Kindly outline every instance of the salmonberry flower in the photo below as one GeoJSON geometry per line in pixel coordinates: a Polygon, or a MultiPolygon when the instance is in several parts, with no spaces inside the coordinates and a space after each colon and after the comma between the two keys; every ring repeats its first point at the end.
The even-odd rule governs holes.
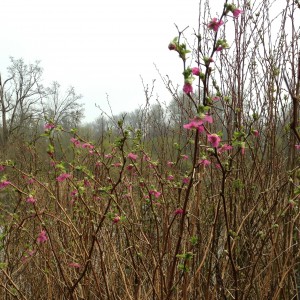
{"type": "Polygon", "coordinates": [[[46,123],[44,126],[45,131],[46,130],[50,130],[54,128],[55,128],[54,124],[50,123],[46,123]]]}
{"type": "Polygon", "coordinates": [[[146,154],[143,156],[143,160],[145,161],[149,161],[152,159],[147,155],[146,154]]]}
{"type": "Polygon", "coordinates": [[[31,195],[29,195],[29,196],[26,200],[27,203],[32,203],[32,204],[36,202],[36,199],[31,195]]]}
{"type": "Polygon", "coordinates": [[[37,240],[38,243],[43,243],[47,241],[48,239],[47,235],[45,230],[42,230],[39,234],[37,240]]]}
{"type": "Polygon", "coordinates": [[[118,223],[121,219],[121,217],[119,216],[115,216],[112,220],[114,224],[118,223]]]}
{"type": "Polygon", "coordinates": [[[191,122],[182,126],[186,129],[198,129],[199,132],[203,132],[204,130],[203,123],[205,122],[209,123],[213,123],[213,120],[211,115],[205,114],[206,115],[202,115],[202,117],[196,117],[190,121],[191,122]]]}
{"type": "Polygon", "coordinates": [[[175,163],[171,161],[168,161],[167,164],[168,167],[170,167],[174,166],[175,163]]]}
{"type": "Polygon", "coordinates": [[[169,43],[168,48],[170,50],[176,50],[177,48],[176,44],[172,41],[172,42],[169,43]]]}
{"type": "Polygon", "coordinates": [[[29,178],[27,182],[29,184],[33,184],[35,181],[35,179],[33,178],[29,178]]]}
{"type": "Polygon", "coordinates": [[[172,181],[174,180],[174,176],[172,175],[168,175],[167,178],[167,180],[172,181]]]}
{"type": "Polygon", "coordinates": [[[218,149],[218,153],[221,153],[227,151],[234,149],[233,148],[231,145],[225,144],[223,146],[218,149]]]}
{"type": "Polygon", "coordinates": [[[238,16],[243,13],[243,11],[237,8],[235,8],[235,10],[234,8],[232,12],[234,17],[236,18],[240,17],[238,16]]]}
{"type": "Polygon", "coordinates": [[[132,160],[135,161],[137,160],[138,157],[139,156],[133,153],[129,153],[127,157],[132,160]]]}
{"type": "Polygon", "coordinates": [[[205,167],[209,166],[211,163],[209,160],[205,159],[201,159],[199,162],[199,164],[204,166],[205,167]]]}
{"type": "Polygon", "coordinates": [[[243,11],[235,6],[234,4],[227,4],[225,5],[226,9],[226,14],[230,11],[231,13],[232,11],[232,13],[235,18],[239,17],[239,15],[243,13],[243,11]]]}
{"type": "Polygon", "coordinates": [[[94,146],[89,143],[84,143],[83,145],[82,143],[82,148],[94,149],[94,146]]]}
{"type": "Polygon", "coordinates": [[[80,147],[81,145],[80,141],[77,139],[72,137],[70,140],[74,145],[76,147],[80,147]]]}
{"type": "Polygon", "coordinates": [[[245,154],[245,150],[246,146],[245,147],[245,142],[242,142],[241,145],[241,154],[244,155],[245,154]]]}
{"type": "Polygon", "coordinates": [[[11,182],[6,180],[4,180],[0,182],[0,189],[2,189],[11,184],[11,182]]]}
{"type": "Polygon", "coordinates": [[[70,264],[69,262],[69,266],[75,268],[79,268],[82,266],[80,264],[75,262],[71,262],[70,264]]]}
{"type": "Polygon", "coordinates": [[[221,138],[216,134],[208,134],[207,137],[209,142],[211,143],[212,147],[218,148],[216,147],[218,147],[221,140],[221,138]]]}
{"type": "Polygon", "coordinates": [[[252,132],[255,137],[258,137],[259,135],[259,131],[257,130],[253,130],[252,132]]]}
{"type": "Polygon", "coordinates": [[[59,182],[61,182],[65,180],[66,179],[71,177],[71,175],[67,173],[63,173],[57,177],[56,180],[59,182]]]}
{"type": "Polygon", "coordinates": [[[225,23],[221,20],[216,19],[218,18],[213,18],[210,22],[209,21],[208,28],[213,30],[213,31],[217,32],[220,26],[224,24],[225,23]]]}
{"type": "Polygon", "coordinates": [[[176,215],[182,215],[184,212],[185,211],[181,208],[177,208],[174,213],[176,215]]]}
{"type": "Polygon", "coordinates": [[[300,150],[300,144],[296,144],[295,147],[297,150],[300,150]]]}
{"type": "Polygon", "coordinates": [[[196,76],[199,76],[201,71],[200,70],[198,67],[194,67],[193,69],[192,67],[192,74],[196,76]]]}
{"type": "Polygon", "coordinates": [[[122,163],[121,162],[117,162],[113,164],[112,165],[112,166],[117,167],[121,167],[122,165],[122,163]]]}
{"type": "Polygon", "coordinates": [[[191,120],[190,123],[186,124],[185,124],[182,126],[186,129],[198,129],[200,133],[204,131],[203,122],[200,118],[195,118],[191,120]]]}
{"type": "Polygon", "coordinates": [[[149,192],[152,196],[153,194],[155,198],[159,198],[161,194],[162,193],[155,190],[150,190],[149,192]]]}
{"type": "Polygon", "coordinates": [[[193,88],[191,84],[189,83],[185,83],[183,87],[183,91],[187,94],[189,94],[193,92],[193,88]]]}
{"type": "Polygon", "coordinates": [[[189,182],[189,178],[188,177],[184,177],[182,180],[183,184],[188,184],[189,182]]]}

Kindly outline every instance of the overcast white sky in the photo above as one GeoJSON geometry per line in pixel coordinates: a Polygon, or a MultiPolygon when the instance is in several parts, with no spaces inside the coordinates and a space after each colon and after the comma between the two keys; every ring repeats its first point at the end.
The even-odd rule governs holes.
{"type": "Polygon", "coordinates": [[[144,94],[140,76],[144,78],[145,83],[151,84],[152,80],[157,78],[157,87],[156,92],[162,101],[169,101],[170,97],[164,89],[153,64],[157,65],[163,75],[168,74],[173,78],[174,82],[182,84],[182,65],[176,53],[169,51],[167,47],[169,42],[177,33],[174,22],[182,29],[189,25],[192,29],[197,25],[198,9],[198,0],[153,0],[149,1],[141,0],[113,0],[109,1],[97,0],[10,0],[1,3],[1,16],[0,21],[1,39],[0,71],[3,75],[9,63],[9,57],[23,58],[27,64],[39,59],[44,70],[44,84],[48,85],[52,81],[58,81],[63,87],[74,86],[77,92],[83,95],[85,106],[86,121],[93,121],[101,112],[95,108],[95,102],[105,110],[109,110],[105,101],[107,93],[114,113],[133,110],[145,102],[144,94]]]}

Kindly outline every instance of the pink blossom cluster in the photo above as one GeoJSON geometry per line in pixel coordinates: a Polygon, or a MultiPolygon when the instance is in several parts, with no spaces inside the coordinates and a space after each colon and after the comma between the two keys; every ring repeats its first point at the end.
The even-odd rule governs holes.
{"type": "Polygon", "coordinates": [[[211,115],[205,114],[202,118],[198,117],[198,116],[191,120],[190,123],[184,125],[182,126],[186,129],[198,129],[199,132],[203,132],[204,130],[204,124],[205,122],[209,123],[213,123],[213,120],[211,115]]]}
{"type": "Polygon", "coordinates": [[[47,123],[44,125],[44,129],[47,131],[51,130],[56,127],[55,126],[53,123],[52,123],[47,123]]]}
{"type": "Polygon", "coordinates": [[[6,180],[2,180],[0,183],[0,189],[2,189],[6,187],[11,184],[11,182],[6,180]]]}
{"type": "Polygon", "coordinates": [[[149,194],[154,196],[155,198],[159,198],[161,194],[161,192],[155,190],[151,190],[150,189],[149,194]]]}
{"type": "Polygon", "coordinates": [[[135,153],[130,152],[127,157],[132,160],[135,161],[137,160],[138,156],[139,155],[133,154],[135,153]]]}
{"type": "Polygon", "coordinates": [[[114,224],[118,223],[121,219],[122,218],[118,215],[116,216],[115,216],[112,220],[114,224]]]}
{"type": "Polygon", "coordinates": [[[56,179],[58,182],[62,182],[62,181],[66,180],[66,179],[71,177],[71,174],[67,173],[63,173],[59,175],[56,179]]]}
{"type": "Polygon", "coordinates": [[[47,241],[48,239],[48,238],[47,234],[45,230],[42,230],[39,234],[37,240],[38,243],[43,243],[47,241]]]}
{"type": "Polygon", "coordinates": [[[214,18],[209,22],[208,27],[208,28],[216,32],[218,31],[219,27],[223,25],[225,23],[221,20],[216,19],[218,18],[214,18]]]}
{"type": "Polygon", "coordinates": [[[184,210],[181,208],[177,208],[174,212],[175,215],[180,215],[184,214],[184,210]]]}
{"type": "Polygon", "coordinates": [[[36,202],[36,199],[31,195],[30,194],[28,198],[27,196],[26,202],[29,203],[31,203],[32,204],[36,202]]]}

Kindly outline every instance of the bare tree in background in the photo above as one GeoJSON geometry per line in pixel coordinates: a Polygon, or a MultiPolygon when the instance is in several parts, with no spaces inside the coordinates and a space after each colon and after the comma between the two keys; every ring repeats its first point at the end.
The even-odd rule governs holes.
{"type": "Polygon", "coordinates": [[[34,119],[38,117],[38,104],[43,92],[43,88],[41,84],[42,69],[39,65],[39,61],[28,65],[21,59],[17,59],[11,58],[11,65],[8,69],[8,78],[3,82],[0,74],[0,105],[1,117],[0,140],[3,149],[7,144],[10,137],[14,134],[19,132],[27,123],[31,123],[34,119]]]}
{"type": "Polygon", "coordinates": [[[46,89],[46,97],[42,101],[44,117],[52,121],[56,124],[60,124],[67,128],[75,127],[79,125],[84,115],[83,112],[83,105],[78,102],[82,97],[82,95],[76,94],[75,89],[71,87],[63,94],[61,90],[60,84],[57,82],[53,82],[51,87],[46,89]]]}

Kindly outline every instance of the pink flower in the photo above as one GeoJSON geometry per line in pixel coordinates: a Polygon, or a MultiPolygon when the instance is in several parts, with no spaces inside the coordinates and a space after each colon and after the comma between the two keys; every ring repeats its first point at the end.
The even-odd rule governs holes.
{"type": "Polygon", "coordinates": [[[38,243],[43,243],[47,241],[48,239],[47,235],[45,230],[42,230],[39,234],[37,240],[38,243]]]}
{"type": "Polygon", "coordinates": [[[168,167],[170,167],[174,166],[174,162],[168,161],[167,164],[168,167]]]}
{"type": "Polygon", "coordinates": [[[33,184],[35,182],[34,178],[29,178],[31,179],[28,179],[27,183],[29,184],[33,184]]]}
{"type": "Polygon", "coordinates": [[[174,176],[172,175],[168,175],[167,178],[167,180],[172,181],[174,180],[174,176]]]}
{"type": "Polygon", "coordinates": [[[144,161],[150,161],[151,159],[148,155],[144,155],[143,158],[144,161]]]}
{"type": "Polygon", "coordinates": [[[225,144],[223,146],[218,149],[218,153],[221,153],[227,151],[234,149],[233,148],[231,145],[225,144]]]}
{"type": "Polygon", "coordinates": [[[184,154],[185,155],[181,155],[182,159],[184,160],[188,160],[189,156],[184,154]]]}
{"type": "Polygon", "coordinates": [[[155,190],[150,190],[149,192],[152,196],[153,194],[155,198],[159,198],[161,194],[162,193],[155,190]]]}
{"type": "Polygon", "coordinates": [[[211,143],[212,147],[218,148],[216,147],[218,147],[221,140],[221,138],[216,134],[208,134],[207,137],[209,142],[211,143]]]}
{"type": "Polygon", "coordinates": [[[189,94],[193,92],[193,88],[191,84],[189,83],[185,83],[183,87],[183,91],[187,94],[189,94]]]}
{"type": "Polygon", "coordinates": [[[209,123],[213,123],[213,120],[211,115],[205,114],[202,118],[198,117],[196,117],[190,121],[191,122],[182,126],[186,129],[198,129],[199,132],[203,132],[204,130],[203,123],[205,122],[209,123]]]}
{"type": "Polygon", "coordinates": [[[188,184],[189,183],[189,179],[190,178],[187,177],[183,178],[182,182],[185,184],[188,184]]]}
{"type": "Polygon", "coordinates": [[[133,153],[129,153],[127,157],[132,160],[135,161],[137,160],[138,157],[139,156],[133,153]]]}
{"type": "Polygon", "coordinates": [[[297,150],[300,150],[300,144],[296,144],[295,147],[297,150]]]}
{"type": "Polygon", "coordinates": [[[72,191],[71,192],[70,194],[71,196],[76,198],[78,195],[78,190],[76,189],[72,191]]]}
{"type": "Polygon", "coordinates": [[[80,147],[81,144],[79,140],[75,138],[71,138],[70,140],[74,145],[76,147],[80,147]]]}
{"type": "Polygon", "coordinates": [[[181,208],[177,208],[174,213],[176,215],[182,215],[184,212],[185,211],[181,208]]]}
{"type": "Polygon", "coordinates": [[[114,156],[111,154],[105,154],[104,157],[107,158],[112,158],[114,156]]]}
{"type": "Polygon", "coordinates": [[[205,167],[210,165],[211,163],[209,160],[205,159],[201,159],[199,162],[199,164],[204,166],[205,167]]]}
{"type": "Polygon", "coordinates": [[[87,187],[91,186],[91,184],[89,180],[88,179],[84,179],[84,186],[87,187]]]}
{"type": "Polygon", "coordinates": [[[196,76],[199,76],[200,72],[200,69],[198,67],[194,67],[193,69],[192,67],[192,74],[196,76]]]}
{"type": "Polygon", "coordinates": [[[219,96],[216,96],[212,97],[212,100],[215,101],[219,101],[220,99],[220,97],[219,96]]]}
{"type": "Polygon", "coordinates": [[[204,117],[201,118],[203,122],[212,123],[213,123],[213,120],[211,115],[205,114],[204,117]]]}
{"type": "Polygon", "coordinates": [[[0,172],[4,171],[5,170],[5,166],[1,165],[0,166],[0,172]]]}
{"type": "Polygon", "coordinates": [[[200,118],[195,118],[191,120],[190,123],[184,125],[182,126],[186,129],[197,129],[201,132],[203,132],[204,131],[203,122],[200,118]]]}
{"type": "Polygon", "coordinates": [[[82,143],[82,148],[94,149],[94,146],[89,143],[84,143],[83,145],[82,143]]]}
{"type": "Polygon", "coordinates": [[[69,266],[75,268],[79,268],[82,266],[80,264],[75,262],[71,262],[70,264],[69,262],[69,266]]]}
{"type": "Polygon", "coordinates": [[[54,128],[55,127],[54,124],[50,123],[46,123],[44,126],[45,131],[46,130],[50,130],[54,128]]]}
{"type": "Polygon", "coordinates": [[[221,20],[216,19],[218,18],[213,18],[210,22],[209,21],[208,28],[213,30],[213,31],[217,32],[220,26],[224,24],[225,23],[221,20]]]}
{"type": "Polygon", "coordinates": [[[122,165],[122,163],[121,162],[117,162],[112,165],[115,167],[121,167],[122,165]]]}
{"type": "Polygon", "coordinates": [[[171,50],[176,50],[176,44],[174,42],[170,42],[168,46],[168,49],[171,50]]]}
{"type": "Polygon", "coordinates": [[[51,159],[50,164],[53,168],[54,167],[56,166],[56,162],[52,160],[51,159]]]}
{"type": "Polygon", "coordinates": [[[33,196],[29,195],[29,196],[26,200],[27,203],[32,203],[32,204],[36,202],[36,200],[33,196]]]}
{"type": "Polygon", "coordinates": [[[4,180],[0,182],[0,189],[2,189],[11,184],[11,182],[6,180],[4,180]]]}
{"type": "Polygon", "coordinates": [[[217,52],[219,52],[223,50],[223,47],[222,46],[218,46],[216,49],[217,52]]]}
{"type": "Polygon", "coordinates": [[[132,171],[134,169],[134,165],[133,164],[129,164],[126,168],[128,171],[132,171]]]}
{"type": "Polygon", "coordinates": [[[258,137],[259,135],[259,131],[257,130],[253,130],[252,132],[255,137],[258,137]]]}
{"type": "Polygon", "coordinates": [[[113,221],[114,224],[118,223],[121,219],[121,217],[119,216],[115,216],[112,221],[113,221]]]}
{"type": "Polygon", "coordinates": [[[232,12],[234,17],[237,18],[241,13],[242,15],[243,11],[237,8],[235,8],[232,12]]]}
{"type": "Polygon", "coordinates": [[[35,250],[30,250],[30,248],[27,252],[30,257],[34,255],[35,254],[35,250]]]}
{"type": "Polygon", "coordinates": [[[57,177],[56,180],[59,182],[61,182],[65,180],[66,179],[71,177],[71,175],[67,173],[63,173],[57,177]]]}

